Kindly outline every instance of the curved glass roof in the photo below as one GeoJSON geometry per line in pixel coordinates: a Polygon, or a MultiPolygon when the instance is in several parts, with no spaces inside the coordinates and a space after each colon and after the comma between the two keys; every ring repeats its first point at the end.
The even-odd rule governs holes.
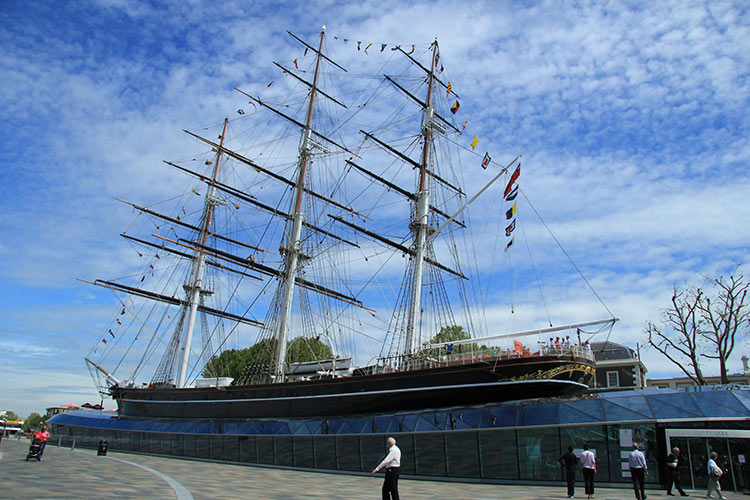
{"type": "Polygon", "coordinates": [[[601,393],[570,399],[546,399],[386,414],[306,419],[244,419],[240,420],[196,419],[162,419],[120,418],[116,412],[81,410],[58,414],[48,420],[51,424],[133,431],[201,434],[278,435],[355,434],[445,431],[467,429],[516,428],[539,426],[556,426],[657,421],[724,419],[750,419],[750,386],[704,386],[674,389],[654,389],[601,393]]]}

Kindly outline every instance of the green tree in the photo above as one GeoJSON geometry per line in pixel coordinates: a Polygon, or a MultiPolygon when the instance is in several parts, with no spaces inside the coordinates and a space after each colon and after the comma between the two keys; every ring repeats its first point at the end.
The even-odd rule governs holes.
{"type": "Polygon", "coordinates": [[[430,344],[444,343],[454,341],[463,340],[467,340],[471,338],[470,334],[468,332],[464,331],[462,326],[454,325],[444,327],[433,337],[427,342],[430,344]]]}
{"type": "Polygon", "coordinates": [[[26,418],[22,428],[26,432],[33,430],[37,430],[41,428],[46,422],[46,417],[42,417],[39,413],[33,412],[26,418]]]}
{"type": "MultiPolygon", "coordinates": [[[[248,371],[253,372],[266,372],[272,363],[277,340],[268,338],[260,341],[250,347],[236,350],[232,349],[223,352],[217,356],[213,356],[202,372],[203,377],[231,377],[238,381],[248,375],[248,371]]],[[[317,338],[297,337],[287,347],[286,362],[289,363],[319,360],[332,358],[332,353],[329,347],[317,338]]]]}
{"type": "Polygon", "coordinates": [[[19,420],[19,416],[14,412],[9,410],[4,412],[3,416],[1,417],[0,418],[4,418],[6,420],[19,420]]]}

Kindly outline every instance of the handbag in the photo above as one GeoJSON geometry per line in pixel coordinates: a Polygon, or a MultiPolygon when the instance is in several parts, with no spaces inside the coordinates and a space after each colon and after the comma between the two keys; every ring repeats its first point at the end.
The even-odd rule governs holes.
{"type": "Polygon", "coordinates": [[[722,469],[717,466],[716,466],[711,465],[711,470],[709,475],[710,479],[714,480],[718,480],[723,474],[723,473],[722,469]]]}

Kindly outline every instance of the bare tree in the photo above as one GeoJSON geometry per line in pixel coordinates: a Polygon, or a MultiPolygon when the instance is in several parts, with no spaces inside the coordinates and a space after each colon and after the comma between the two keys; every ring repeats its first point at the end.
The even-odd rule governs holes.
{"type": "Polygon", "coordinates": [[[708,296],[697,305],[706,327],[701,334],[711,349],[711,354],[706,353],[702,354],[707,358],[719,360],[721,380],[722,385],[728,383],[726,363],[734,348],[737,333],[746,334],[750,323],[750,311],[745,303],[746,296],[750,284],[745,280],[743,274],[736,276],[732,275],[727,279],[720,277],[713,280],[713,284],[717,292],[716,300],[712,302],[708,296]]]}
{"type": "Polygon", "coordinates": [[[680,290],[675,286],[671,301],[673,306],[663,311],[663,323],[667,329],[663,330],[652,322],[648,322],[645,332],[648,336],[648,343],[678,367],[697,385],[705,385],[706,381],[701,371],[699,346],[701,338],[702,318],[697,314],[698,304],[702,296],[701,290],[696,288],[690,288],[686,290],[680,290]]]}
{"type": "Polygon", "coordinates": [[[750,327],[750,311],[745,302],[750,282],[746,281],[738,266],[728,280],[721,276],[711,279],[712,289],[708,294],[695,286],[687,286],[683,289],[679,289],[675,286],[671,306],[663,311],[663,329],[652,323],[648,323],[645,332],[648,336],[648,343],[673,363],[697,385],[705,385],[706,381],[701,368],[701,358],[713,360],[718,360],[722,384],[728,384],[727,361],[733,351],[738,335],[746,335],[750,327]]]}

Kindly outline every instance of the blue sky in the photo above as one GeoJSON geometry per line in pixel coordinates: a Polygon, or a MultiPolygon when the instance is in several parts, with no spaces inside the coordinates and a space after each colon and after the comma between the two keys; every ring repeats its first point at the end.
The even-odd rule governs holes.
{"type": "MultiPolygon", "coordinates": [[[[701,282],[702,276],[726,272],[734,261],[746,260],[750,234],[750,184],[747,173],[750,161],[750,19],[747,2],[533,2],[312,2],[132,2],[126,1],[6,2],[0,8],[0,67],[2,71],[0,137],[0,354],[0,408],[27,414],[55,404],[99,401],[82,360],[115,306],[111,297],[76,281],[77,277],[118,277],[127,258],[119,235],[132,217],[113,198],[150,202],[164,198],[175,176],[160,163],[196,146],[180,131],[216,122],[243,102],[232,89],[280,78],[271,61],[291,61],[299,51],[286,29],[311,39],[325,23],[331,35],[404,44],[427,44],[437,36],[450,77],[462,96],[461,113],[471,119],[471,129],[497,157],[524,155],[524,190],[616,316],[621,318],[610,339],[635,347],[647,320],[658,320],[675,284],[701,282]]],[[[653,352],[644,351],[650,377],[677,373],[653,352]]],[[[732,371],[739,370],[739,357],[750,352],[745,340],[731,362],[732,371]]]]}

